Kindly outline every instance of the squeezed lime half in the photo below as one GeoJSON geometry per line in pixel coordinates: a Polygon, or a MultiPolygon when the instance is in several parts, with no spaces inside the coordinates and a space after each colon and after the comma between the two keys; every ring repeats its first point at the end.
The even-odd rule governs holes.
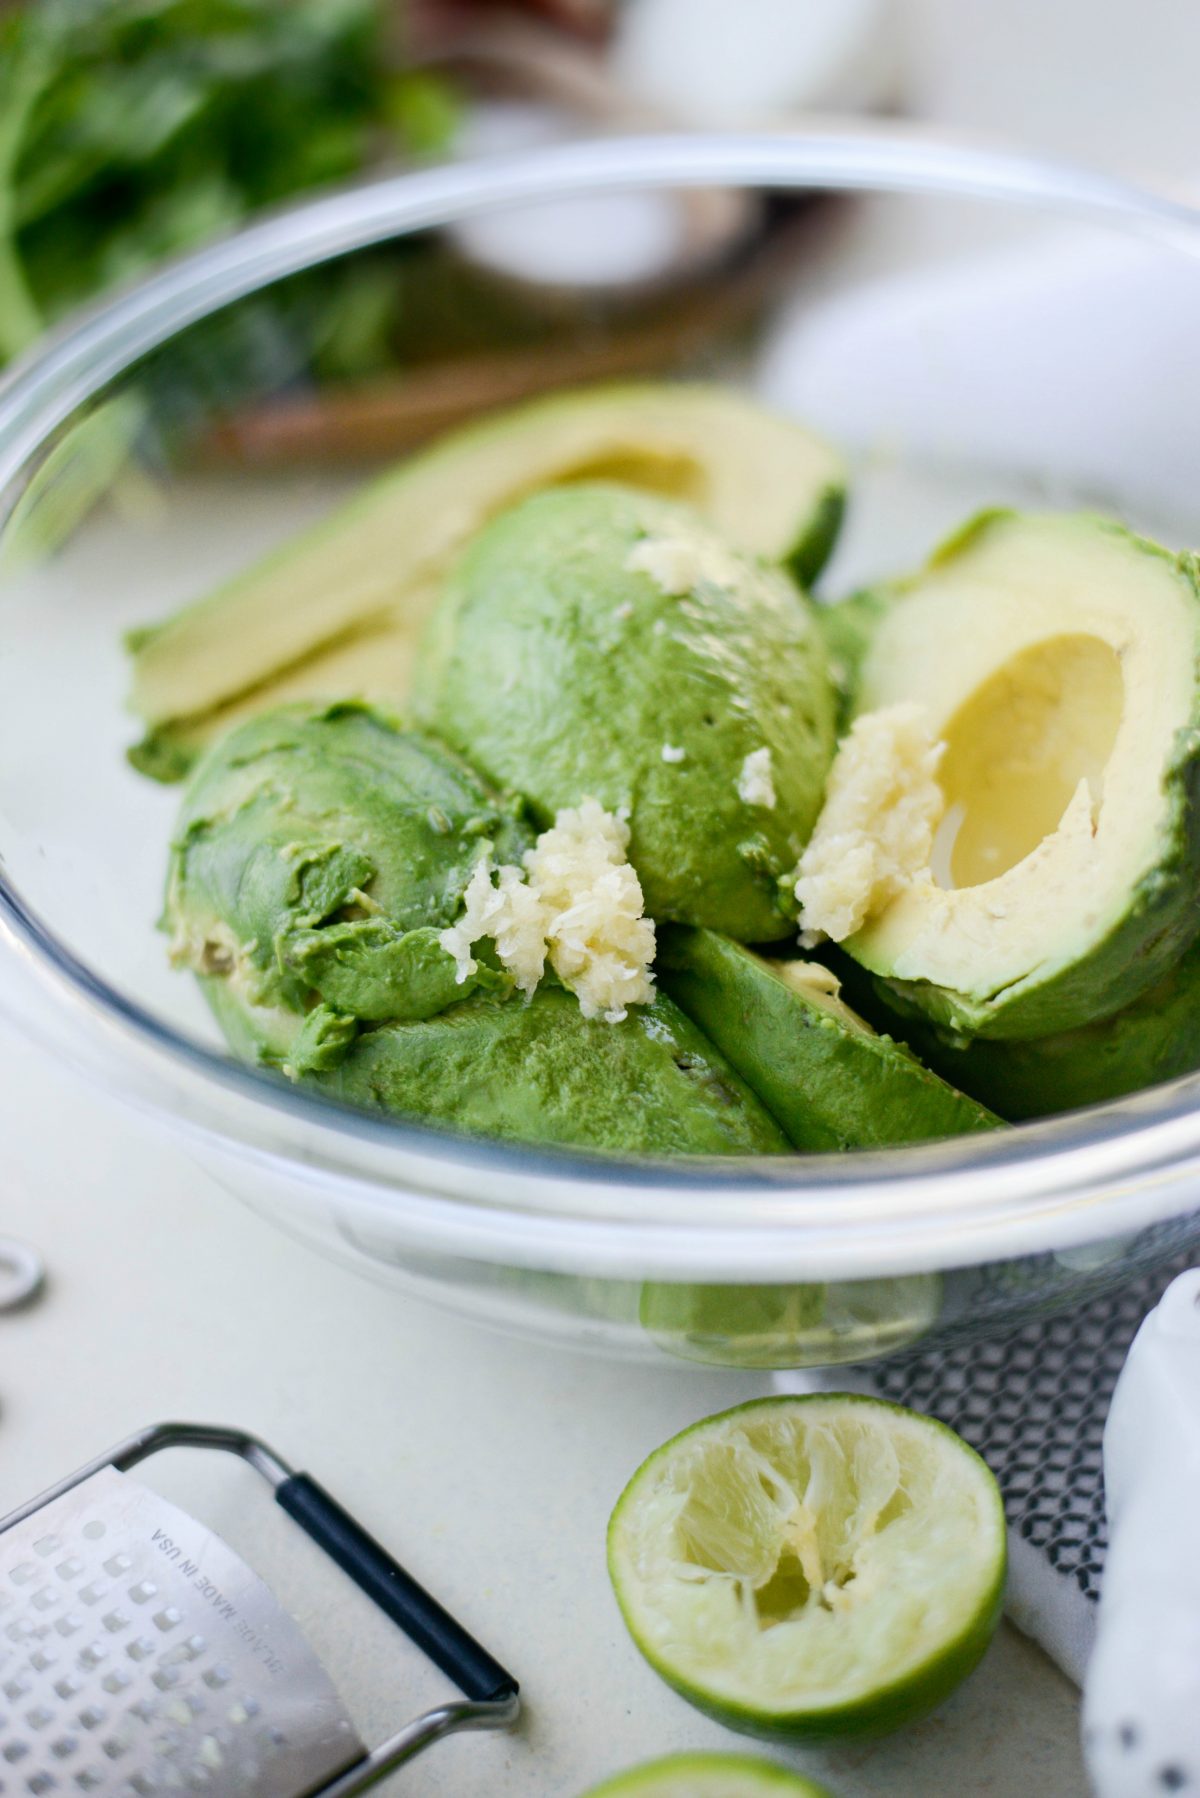
{"type": "Polygon", "coordinates": [[[1005,1520],[997,1482],[979,1456],[943,1424],[897,1406],[860,1395],[819,1395],[757,1400],[701,1422],[661,1446],[636,1472],[617,1503],[607,1533],[609,1572],[626,1625],[649,1664],[689,1701],[731,1727],[763,1735],[818,1739],[895,1729],[934,1708],[977,1665],[1000,1619],[1006,1568],[1005,1520]]]}
{"type": "Polygon", "coordinates": [[[830,1798],[826,1788],[765,1760],[734,1755],[699,1753],[672,1756],[637,1767],[593,1787],[583,1798],[760,1798],[830,1798]]]}

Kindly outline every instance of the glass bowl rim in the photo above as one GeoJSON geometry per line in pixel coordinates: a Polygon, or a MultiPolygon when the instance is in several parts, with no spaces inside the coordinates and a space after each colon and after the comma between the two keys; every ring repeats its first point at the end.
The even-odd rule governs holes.
{"type": "MultiPolygon", "coordinates": [[[[375,1118],[297,1090],[208,1048],[130,1000],[71,951],[28,906],[0,866],[0,921],[49,978],[92,1018],[251,1108],[301,1122],[316,1148],[300,1158],[269,1150],[277,1166],[323,1168],[378,1202],[421,1196],[486,1207],[497,1220],[577,1223],[588,1237],[606,1225],[628,1229],[646,1202],[660,1207],[653,1221],[678,1250],[690,1235],[689,1264],[703,1265],[736,1230],[754,1241],[748,1262],[766,1266],[802,1226],[843,1237],[885,1217],[915,1226],[920,1240],[890,1254],[891,1267],[921,1266],[935,1244],[943,1263],[1121,1233],[1179,1210],[1179,1187],[1200,1157],[1200,1109],[1194,1076],[1103,1106],[987,1136],[850,1154],[650,1163],[474,1138],[401,1120],[375,1118]]],[[[141,358],[202,318],[289,275],[383,241],[501,206],[620,188],[726,186],[952,197],[1013,204],[1110,226],[1200,254],[1200,209],[1088,169],[915,128],[832,122],[788,133],[676,134],[590,140],[479,163],[452,163],[375,179],[290,207],[186,256],[61,326],[0,380],[0,496],[16,495],[23,471],[57,430],[141,358]]],[[[240,1116],[198,1130],[224,1149],[251,1149],[255,1129],[240,1116]]]]}

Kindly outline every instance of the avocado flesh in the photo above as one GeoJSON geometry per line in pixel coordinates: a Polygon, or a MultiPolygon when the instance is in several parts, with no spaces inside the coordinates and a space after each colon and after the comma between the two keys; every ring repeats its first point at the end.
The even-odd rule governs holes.
{"type": "Polygon", "coordinates": [[[130,638],[133,672],[130,705],[148,729],[132,756],[136,766],[158,778],[179,779],[199,750],[243,714],[297,698],[354,696],[400,702],[407,696],[413,648],[446,566],[475,531],[506,505],[545,486],[606,477],[690,501],[730,538],[755,555],[790,565],[803,582],[814,577],[833,546],[844,502],[845,470],[840,456],[801,427],[723,386],[647,383],[597,388],[528,403],[460,430],[384,474],[346,505],[206,598],[130,638]],[[358,648],[365,650],[352,669],[362,685],[345,684],[358,648]]]}
{"type": "Polygon", "coordinates": [[[1002,1120],[928,1070],[904,1047],[876,1033],[827,988],[828,971],[815,962],[773,962],[713,931],[674,929],[662,933],[658,959],[660,983],[720,1049],[778,1121],[795,1148],[812,1152],[889,1146],[999,1127],[1002,1120]]]}
{"type": "Polygon", "coordinates": [[[543,492],[498,517],[474,540],[452,574],[424,637],[414,683],[420,717],[496,783],[524,793],[539,824],[590,795],[612,812],[629,811],[630,853],[651,917],[712,925],[744,940],[773,940],[792,930],[796,908],[789,878],[819,810],[833,745],[833,698],[812,606],[784,574],[734,552],[693,510],[610,483],[543,492]],[[745,780],[749,756],[765,764],[771,784],[758,790],[745,780]],[[645,553],[670,565],[653,574],[638,564],[645,553]]]}
{"type": "MultiPolygon", "coordinates": [[[[465,996],[454,959],[436,943],[439,932],[454,922],[475,863],[490,845],[499,861],[517,861],[534,836],[510,802],[502,800],[443,745],[400,729],[387,715],[354,701],[321,707],[295,706],[253,719],[223,739],[197,767],[186,793],[171,854],[163,927],[171,935],[174,960],[202,976],[222,978],[277,1028],[281,1013],[303,1014],[319,1000],[340,1016],[358,1020],[428,1015],[465,996]]],[[[483,987],[502,983],[496,971],[482,968],[471,979],[483,987]]]]}
{"type": "Polygon", "coordinates": [[[265,681],[199,717],[183,718],[156,727],[129,751],[129,760],[138,771],[167,785],[185,778],[207,747],[233,729],[268,710],[299,702],[315,703],[348,697],[389,708],[409,689],[419,633],[415,623],[432,609],[434,594],[415,584],[403,606],[355,629],[318,652],[274,673],[265,681]]]}
{"type": "Polygon", "coordinates": [[[997,511],[970,522],[914,579],[888,590],[859,669],[856,713],[911,700],[925,707],[932,733],[947,743],[938,778],[948,801],[929,878],[915,881],[842,946],[864,967],[883,978],[895,1009],[964,1036],[1022,1040],[1083,1026],[1121,1009],[1171,968],[1200,929],[1194,896],[1200,863],[1200,590],[1196,558],[1174,555],[1111,522],[1090,516],[1027,516],[997,511]]]}
{"type": "Polygon", "coordinates": [[[1014,1121],[1038,1118],[1114,1100],[1200,1070],[1200,945],[1197,941],[1168,973],[1121,1011],[1081,1028],[1023,1041],[947,1039],[937,1030],[908,1021],[904,1029],[913,1046],[937,1071],[1014,1121]]]}

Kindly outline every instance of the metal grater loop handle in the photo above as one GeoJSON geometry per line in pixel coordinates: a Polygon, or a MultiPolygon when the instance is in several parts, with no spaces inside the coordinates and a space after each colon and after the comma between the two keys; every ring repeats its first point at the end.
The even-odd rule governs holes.
{"type": "Polygon", "coordinates": [[[302,1473],[287,1478],[275,1489],[276,1502],[471,1700],[488,1703],[518,1693],[518,1682],[311,1477],[302,1473]]]}

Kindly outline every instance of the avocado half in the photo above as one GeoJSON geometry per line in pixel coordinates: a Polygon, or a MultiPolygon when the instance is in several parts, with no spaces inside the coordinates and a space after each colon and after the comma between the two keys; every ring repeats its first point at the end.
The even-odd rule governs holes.
{"type": "Polygon", "coordinates": [[[463,892],[482,854],[515,863],[534,838],[518,803],[502,798],[438,740],[402,729],[389,715],[357,702],[289,707],[249,720],[208,751],[189,782],[171,855],[164,918],[176,963],[194,972],[233,1052],[356,1106],[501,1137],[635,1154],[754,1154],[786,1151],[788,1142],[771,1115],[697,1026],[663,994],[616,1024],[584,1017],[576,998],[559,987],[544,984],[527,1003],[481,946],[477,968],[466,976],[437,938],[460,915],[463,892]]]}
{"type": "Polygon", "coordinates": [[[453,571],[424,636],[413,690],[422,720],[498,785],[524,794],[539,825],[589,796],[630,820],[629,855],[653,918],[711,925],[745,941],[775,940],[793,929],[796,909],[790,877],[821,806],[834,741],[833,696],[813,605],[784,573],[732,548],[694,509],[609,482],[540,492],[497,517],[476,536],[453,571]]]}
{"type": "Polygon", "coordinates": [[[876,1032],[837,996],[837,982],[821,964],[802,960],[772,961],[710,930],[673,928],[660,934],[659,982],[719,1048],[778,1121],[794,1147],[808,1152],[887,1146],[997,1128],[1002,1120],[928,1070],[907,1048],[876,1032]]]}
{"type": "MultiPolygon", "coordinates": [[[[1120,1010],[1167,973],[1200,931],[1196,892],[1200,861],[1200,562],[1190,554],[1177,556],[1101,517],[988,513],[976,518],[940,549],[920,574],[883,592],[857,666],[856,714],[910,701],[924,707],[932,734],[947,745],[937,775],[947,801],[929,877],[915,880],[842,946],[882,981],[894,1008],[967,1038],[1024,1039],[1081,1028],[1120,1010]]],[[[853,625],[860,630],[868,613],[860,604],[853,625]]]]}
{"type": "Polygon", "coordinates": [[[291,700],[349,695],[397,704],[407,697],[416,642],[447,566],[465,542],[497,511],[544,487],[603,477],[692,503],[734,543],[810,582],[823,564],[837,534],[844,502],[846,472],[839,454],[800,426],[722,385],[649,383],[600,387],[528,403],[454,432],[380,477],[349,502],[211,595],[129,638],[133,663],[130,705],[146,730],[130,757],[141,771],[166,781],[183,777],[205,743],[245,717],[291,700]]]}

